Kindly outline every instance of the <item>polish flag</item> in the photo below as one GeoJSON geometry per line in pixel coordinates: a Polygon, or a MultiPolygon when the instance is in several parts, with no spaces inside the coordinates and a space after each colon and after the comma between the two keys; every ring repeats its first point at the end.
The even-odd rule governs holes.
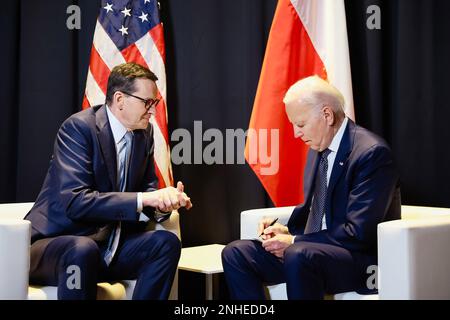
{"type": "Polygon", "coordinates": [[[289,87],[299,80],[315,74],[332,83],[344,96],[346,103],[345,109],[347,116],[354,120],[353,99],[344,0],[279,0],[271,28],[250,122],[245,152],[246,160],[253,169],[276,206],[296,205],[303,202],[303,174],[308,148],[300,139],[294,139],[293,127],[288,120],[282,100],[289,87]],[[274,167],[273,163],[267,163],[267,155],[260,155],[261,149],[262,133],[269,138],[268,150],[279,151],[278,157],[270,156],[271,160],[278,159],[278,171],[267,170],[268,165],[274,167]],[[276,128],[279,134],[278,148],[273,148],[273,143],[270,139],[270,134],[276,128]],[[250,134],[251,130],[257,134],[250,134]]]}

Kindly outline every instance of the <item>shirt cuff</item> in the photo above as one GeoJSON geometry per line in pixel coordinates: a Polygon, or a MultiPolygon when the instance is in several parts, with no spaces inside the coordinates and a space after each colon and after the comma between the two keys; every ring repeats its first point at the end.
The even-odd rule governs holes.
{"type": "Polygon", "coordinates": [[[139,221],[148,222],[150,219],[142,212],[143,210],[142,196],[142,192],[138,192],[137,195],[137,211],[139,214],[138,222],[139,221]]]}
{"type": "Polygon", "coordinates": [[[143,210],[143,209],[142,192],[138,192],[137,195],[137,212],[141,213],[143,210]]]}
{"type": "Polygon", "coordinates": [[[291,244],[294,244],[295,242],[295,240],[296,236],[293,236],[291,244]]]}
{"type": "MultiPolygon", "coordinates": [[[[139,220],[137,221],[141,221],[148,222],[150,219],[141,211],[143,211],[142,192],[138,192],[137,195],[137,211],[139,214],[139,220]]],[[[162,212],[156,208],[154,213],[154,217],[157,222],[163,221],[166,216],[171,214],[173,212],[162,212]]]]}

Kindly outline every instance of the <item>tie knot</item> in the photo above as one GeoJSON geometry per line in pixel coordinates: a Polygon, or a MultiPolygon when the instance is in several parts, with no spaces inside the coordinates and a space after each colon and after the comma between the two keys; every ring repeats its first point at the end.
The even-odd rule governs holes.
{"type": "Polygon", "coordinates": [[[133,136],[133,134],[131,131],[127,131],[123,137],[122,138],[117,144],[118,150],[118,154],[124,154],[130,150],[133,136]]]}
{"type": "Polygon", "coordinates": [[[127,145],[130,145],[128,144],[132,141],[133,135],[132,131],[127,131],[123,138],[127,145]]]}
{"type": "Polygon", "coordinates": [[[331,150],[327,148],[328,149],[323,150],[321,153],[321,158],[323,159],[327,159],[328,156],[331,152],[331,150]]]}

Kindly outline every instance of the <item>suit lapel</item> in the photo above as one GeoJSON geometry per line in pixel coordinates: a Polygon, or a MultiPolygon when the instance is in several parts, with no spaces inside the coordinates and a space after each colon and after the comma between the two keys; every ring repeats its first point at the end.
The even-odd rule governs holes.
{"type": "Polygon", "coordinates": [[[302,233],[308,217],[311,204],[312,196],[314,192],[314,185],[315,177],[318,165],[318,154],[316,150],[309,149],[307,156],[307,160],[306,165],[304,170],[303,181],[303,185],[304,199],[303,203],[298,206],[293,212],[290,218],[289,217],[288,225],[290,229],[293,228],[295,229],[300,228],[302,233]]]}
{"type": "Polygon", "coordinates": [[[109,178],[114,190],[118,189],[117,188],[117,163],[115,145],[113,135],[109,123],[106,110],[106,105],[103,105],[96,113],[97,134],[103,156],[108,172],[109,178]]]}
{"type": "MultiPolygon", "coordinates": [[[[344,132],[333,166],[332,172],[330,177],[330,181],[328,185],[327,194],[327,199],[326,203],[325,212],[329,212],[331,197],[337,182],[345,170],[347,166],[348,159],[349,155],[352,151],[355,131],[355,126],[354,122],[349,119],[347,127],[344,132]]],[[[331,217],[327,214],[327,225],[329,225],[331,217]]]]}
{"type": "Polygon", "coordinates": [[[310,198],[311,198],[314,192],[314,183],[317,169],[319,161],[318,152],[314,150],[310,149],[308,154],[307,163],[307,164],[304,171],[304,202],[306,204],[310,202],[310,198]]]}

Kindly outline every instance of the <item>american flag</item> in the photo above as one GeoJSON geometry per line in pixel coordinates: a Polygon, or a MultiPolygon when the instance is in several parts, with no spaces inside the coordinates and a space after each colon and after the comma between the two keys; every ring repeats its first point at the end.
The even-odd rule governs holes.
{"type": "Polygon", "coordinates": [[[127,62],[134,62],[147,67],[157,75],[158,79],[157,84],[160,101],[157,108],[156,115],[149,120],[153,125],[154,130],[155,151],[154,156],[156,173],[159,180],[159,188],[173,185],[167,122],[166,89],[165,60],[165,50],[162,24],[159,17],[159,5],[156,0],[111,0],[102,2],[100,12],[96,24],[83,103],[83,108],[105,103],[107,82],[110,71],[114,66],[127,62]]]}

